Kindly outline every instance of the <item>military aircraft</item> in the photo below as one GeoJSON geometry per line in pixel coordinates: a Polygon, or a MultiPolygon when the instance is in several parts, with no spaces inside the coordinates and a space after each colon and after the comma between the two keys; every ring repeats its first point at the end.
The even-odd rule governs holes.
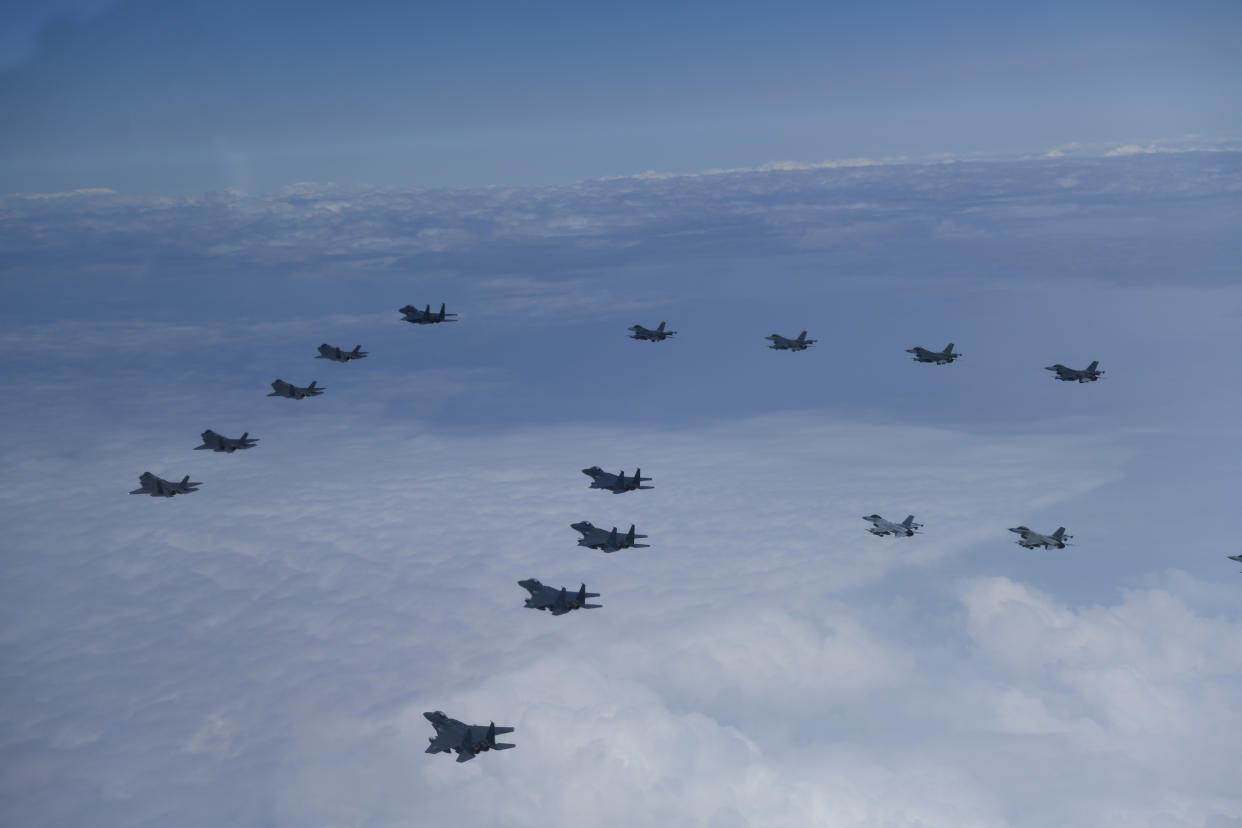
{"type": "Polygon", "coordinates": [[[202,445],[195,447],[195,450],[210,450],[218,452],[232,453],[239,449],[248,449],[253,447],[258,438],[248,438],[248,432],[244,432],[240,438],[227,438],[209,429],[201,433],[202,445]]]}
{"type": "Polygon", "coordinates": [[[360,345],[358,345],[351,351],[343,351],[338,347],[331,346],[325,343],[318,347],[319,354],[314,358],[326,359],[345,363],[351,360],[359,359],[367,357],[369,352],[364,352],[360,350],[360,345]]]}
{"type": "Polygon", "coordinates": [[[914,515],[909,515],[900,523],[890,522],[876,513],[862,518],[874,524],[867,531],[878,536],[892,535],[897,536],[913,536],[922,525],[914,522],[914,515]]]}
{"type": "Polygon", "coordinates": [[[635,527],[633,523],[626,535],[619,535],[615,526],[609,531],[596,527],[587,520],[571,524],[571,527],[583,535],[577,542],[579,546],[600,550],[607,553],[611,553],[623,548],[646,548],[650,545],[635,543],[636,538],[646,538],[647,535],[635,534],[635,527]]]}
{"type": "Polygon", "coordinates": [[[949,364],[963,354],[953,352],[954,343],[949,343],[943,351],[931,351],[918,346],[905,351],[914,355],[913,360],[919,362],[941,364],[949,364]]]}
{"type": "Polygon", "coordinates": [[[148,494],[154,497],[166,497],[170,498],[177,495],[196,491],[201,482],[191,482],[188,474],[179,482],[165,480],[147,471],[140,475],[140,488],[130,491],[130,495],[139,494],[148,494]]]}
{"type": "Polygon", "coordinates": [[[415,324],[433,324],[443,322],[455,322],[456,313],[446,313],[444,303],[438,313],[431,312],[429,303],[422,311],[409,304],[398,310],[403,314],[403,320],[415,324]]]}
{"type": "Polygon", "coordinates": [[[1066,535],[1064,527],[1059,527],[1050,535],[1043,535],[1023,526],[1008,529],[1022,537],[1017,543],[1024,548],[1032,549],[1041,546],[1046,549],[1056,548],[1061,549],[1067,547],[1067,541],[1074,536],[1066,535]]]}
{"type": "Polygon", "coordinates": [[[622,470],[615,475],[603,471],[599,466],[592,466],[581,471],[593,479],[588,488],[609,490],[614,493],[621,493],[641,489],[650,489],[654,487],[641,485],[641,483],[651,480],[651,478],[641,476],[641,469],[636,469],[635,475],[627,478],[622,470]]]}
{"type": "Polygon", "coordinates": [[[514,748],[514,744],[496,742],[496,735],[513,732],[513,727],[496,727],[493,721],[487,728],[480,725],[468,725],[446,716],[443,712],[435,711],[423,714],[436,731],[435,737],[428,738],[430,743],[425,753],[456,752],[458,755],[456,761],[460,763],[471,760],[479,753],[491,750],[504,750],[514,748]]]}
{"type": "Polygon", "coordinates": [[[1080,383],[1097,381],[1100,376],[1105,372],[1097,369],[1098,361],[1093,361],[1084,369],[1080,370],[1072,369],[1060,364],[1056,364],[1046,367],[1045,370],[1054,371],[1056,375],[1054,378],[1061,381],[1076,381],[1080,383]]]}
{"type": "Polygon", "coordinates": [[[599,593],[586,593],[585,583],[581,585],[579,591],[571,596],[564,587],[558,590],[544,585],[538,580],[533,578],[519,581],[518,584],[529,592],[531,597],[526,599],[524,607],[551,611],[552,615],[561,615],[577,609],[599,608],[603,605],[586,603],[588,598],[599,597],[599,593]]]}
{"type": "Polygon", "coordinates": [[[281,397],[299,400],[309,396],[321,395],[325,389],[317,386],[316,380],[307,387],[299,387],[279,379],[277,379],[271,383],[274,391],[266,396],[281,397]]]}
{"type": "Polygon", "coordinates": [[[807,333],[804,329],[796,339],[789,339],[775,333],[764,338],[773,342],[768,347],[772,349],[800,351],[806,349],[809,345],[814,344],[817,340],[805,338],[807,333]]]}
{"type": "Polygon", "coordinates": [[[1229,559],[1242,564],[1242,554],[1239,555],[1235,555],[1227,556],[1229,559]]]}
{"type": "Polygon", "coordinates": [[[661,321],[658,327],[653,330],[638,324],[632,326],[628,329],[634,333],[629,337],[636,340],[661,341],[676,334],[676,331],[665,331],[665,322],[661,321]]]}

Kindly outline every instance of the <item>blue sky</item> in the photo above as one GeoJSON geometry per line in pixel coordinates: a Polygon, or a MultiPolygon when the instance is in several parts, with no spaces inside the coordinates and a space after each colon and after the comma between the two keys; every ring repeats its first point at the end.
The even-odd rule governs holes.
{"type": "Polygon", "coordinates": [[[115,3],[80,1],[12,4],[13,25],[0,45],[1,191],[45,191],[89,186],[189,195],[229,187],[265,192],[300,180],[407,186],[541,185],[655,170],[682,172],[776,161],[964,153],[1027,154],[1063,144],[1162,140],[1190,134],[1237,138],[1242,14],[1234,2],[998,4],[975,2],[721,4],[443,3],[115,3]]]}
{"type": "Polygon", "coordinates": [[[1002,14],[994,4],[743,7],[498,5],[212,6],[86,2],[12,6],[0,51],[0,219],[0,535],[0,823],[27,826],[564,826],[754,826],[1240,828],[1236,767],[1242,639],[1233,519],[1239,487],[1242,159],[1235,129],[1237,8],[1230,4],[1043,6],[1002,14]],[[427,710],[514,726],[517,749],[462,765],[424,753],[427,710]],[[556,618],[523,609],[519,578],[600,592],[603,609],[556,618]],[[569,523],[583,519],[647,532],[651,548],[605,555],[576,548],[569,523]],[[650,474],[654,490],[617,496],[587,489],[584,466],[650,474]],[[165,501],[126,495],[142,471],[203,481],[198,493],[165,501]],[[860,516],[915,514],[926,532],[910,539],[873,538],[860,516]],[[256,449],[230,456],[192,451],[202,429],[260,438],[256,449]],[[1007,526],[1073,533],[1068,550],[1020,550],[1007,526]],[[1107,373],[1097,384],[1057,384],[1043,366],[1098,361],[1107,373]],[[407,326],[396,308],[447,302],[454,325],[407,326]],[[951,367],[916,365],[903,351],[953,342],[964,357],[951,367]],[[819,343],[802,354],[771,352],[762,337],[806,329],[819,343]],[[302,402],[265,397],[275,377],[328,390],[302,402]],[[629,341],[626,327],[666,320],[679,336],[661,344],[629,341]],[[371,352],[347,366],[313,359],[320,342],[371,352]]]}

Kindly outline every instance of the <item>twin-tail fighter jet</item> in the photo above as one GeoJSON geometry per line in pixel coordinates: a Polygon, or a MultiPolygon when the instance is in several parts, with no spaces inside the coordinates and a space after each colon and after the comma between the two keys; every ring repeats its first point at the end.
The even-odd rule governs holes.
{"type": "Polygon", "coordinates": [[[326,359],[345,363],[349,361],[364,358],[368,356],[368,352],[361,351],[361,346],[357,344],[352,351],[343,351],[339,347],[331,346],[325,343],[318,347],[319,354],[314,358],[321,359],[326,359]]]}
{"type": "Polygon", "coordinates": [[[525,601],[525,607],[550,611],[555,617],[579,609],[599,608],[603,605],[586,603],[589,598],[599,597],[598,593],[587,593],[584,583],[576,594],[571,594],[563,587],[558,590],[542,584],[539,580],[531,578],[517,582],[531,594],[525,601]]]}
{"type": "Polygon", "coordinates": [[[941,351],[933,351],[917,346],[905,351],[914,355],[912,359],[920,363],[948,364],[952,363],[955,359],[963,355],[959,353],[953,353],[954,344],[950,343],[941,351]]]}
{"type": "Polygon", "coordinates": [[[432,324],[444,322],[455,322],[456,313],[446,313],[446,307],[443,302],[441,308],[438,313],[431,312],[429,303],[422,311],[409,304],[398,310],[403,314],[403,320],[415,324],[432,324]]]}
{"type": "Polygon", "coordinates": [[[1080,370],[1072,369],[1058,363],[1045,368],[1045,370],[1054,371],[1056,380],[1065,381],[1076,381],[1080,383],[1097,381],[1104,371],[1097,369],[1098,361],[1093,361],[1084,369],[1080,370]]]}
{"type": "Polygon", "coordinates": [[[479,725],[468,725],[446,716],[443,712],[435,711],[423,714],[436,731],[435,737],[429,738],[430,745],[425,752],[432,754],[444,752],[454,752],[458,754],[456,761],[460,763],[473,759],[477,754],[491,750],[504,750],[514,748],[514,744],[496,742],[496,735],[513,732],[513,727],[496,727],[493,721],[486,727],[479,725]]]}
{"type": "Polygon", "coordinates": [[[862,517],[873,524],[867,531],[877,536],[913,536],[922,525],[914,522],[914,515],[909,515],[900,523],[891,522],[876,514],[862,517]]]}
{"type": "Polygon", "coordinates": [[[248,432],[244,432],[240,438],[227,438],[209,429],[201,433],[202,445],[198,446],[193,450],[211,450],[217,452],[232,453],[236,451],[252,448],[259,438],[248,438],[248,432]]]}
{"type": "Polygon", "coordinates": [[[1072,536],[1065,534],[1065,527],[1059,527],[1050,535],[1042,535],[1024,526],[1014,527],[1008,530],[1021,536],[1017,544],[1030,550],[1037,547],[1062,549],[1066,547],[1068,541],[1072,536]]]}
{"type": "Polygon", "coordinates": [[[796,339],[790,339],[775,333],[764,338],[772,342],[768,347],[772,349],[783,350],[801,351],[806,349],[809,345],[814,344],[817,340],[806,338],[807,331],[803,330],[796,339]]]}
{"type": "Polygon", "coordinates": [[[311,396],[321,395],[325,389],[317,386],[317,381],[312,381],[309,387],[300,387],[276,378],[271,384],[274,392],[268,394],[269,397],[282,397],[299,400],[311,396]]]}
{"type": "Polygon", "coordinates": [[[641,485],[641,483],[652,480],[650,478],[641,476],[641,469],[636,469],[635,475],[627,478],[622,470],[615,475],[604,471],[597,465],[581,470],[593,479],[588,488],[597,489],[602,489],[617,493],[643,489],[650,489],[654,487],[641,485]]]}
{"type": "Polygon", "coordinates": [[[662,341],[667,338],[675,335],[677,331],[665,331],[665,322],[661,321],[656,329],[648,329],[641,325],[636,324],[627,329],[634,333],[628,338],[637,340],[658,341],[662,341]]]}
{"type": "Polygon", "coordinates": [[[650,545],[634,542],[639,538],[647,538],[645,534],[636,534],[633,523],[625,535],[619,534],[615,526],[609,531],[596,527],[587,520],[571,524],[572,528],[584,536],[577,541],[579,546],[595,549],[608,553],[627,548],[646,548],[650,545]]]}
{"type": "Polygon", "coordinates": [[[140,475],[140,488],[128,492],[132,495],[139,494],[148,494],[153,497],[166,497],[170,498],[177,495],[196,491],[201,482],[191,482],[188,474],[179,482],[169,481],[159,477],[148,471],[140,475]]]}

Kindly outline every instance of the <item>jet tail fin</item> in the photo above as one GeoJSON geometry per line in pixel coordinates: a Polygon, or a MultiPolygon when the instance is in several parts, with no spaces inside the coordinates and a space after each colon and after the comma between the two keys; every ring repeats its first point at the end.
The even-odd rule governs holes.
{"type": "Polygon", "coordinates": [[[807,333],[808,331],[804,330],[800,332],[798,337],[798,341],[805,341],[807,333]]]}
{"type": "Polygon", "coordinates": [[[1059,527],[1053,532],[1052,537],[1059,540],[1063,538],[1065,533],[1065,527],[1059,527]]]}
{"type": "Polygon", "coordinates": [[[1099,362],[1097,360],[1091,362],[1089,366],[1087,367],[1087,371],[1091,372],[1097,370],[1099,362]]]}
{"type": "Polygon", "coordinates": [[[659,332],[663,332],[665,329],[666,322],[665,321],[661,321],[658,326],[656,330],[659,332]]]}
{"type": "Polygon", "coordinates": [[[902,525],[907,528],[912,528],[914,521],[914,515],[909,515],[902,521],[902,525]]]}
{"type": "Polygon", "coordinates": [[[950,342],[945,348],[943,352],[945,354],[951,354],[954,347],[954,343],[950,342]]]}

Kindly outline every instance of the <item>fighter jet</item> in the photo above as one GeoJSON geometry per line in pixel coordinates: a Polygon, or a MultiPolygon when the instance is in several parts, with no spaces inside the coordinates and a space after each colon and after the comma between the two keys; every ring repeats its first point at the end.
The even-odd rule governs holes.
{"type": "Polygon", "coordinates": [[[411,305],[406,305],[398,311],[403,314],[403,320],[415,324],[433,324],[443,322],[455,322],[456,313],[446,313],[443,302],[440,311],[436,313],[431,312],[429,303],[422,311],[411,305]]]}
{"type": "Polygon", "coordinates": [[[424,712],[424,717],[432,724],[436,732],[436,736],[428,739],[430,743],[425,753],[456,752],[458,755],[456,761],[460,763],[471,760],[479,753],[491,750],[504,750],[514,748],[514,744],[496,742],[496,735],[513,732],[513,727],[498,727],[492,722],[486,727],[479,725],[468,725],[446,716],[442,711],[424,712]]]}
{"type": "Polygon", "coordinates": [[[1064,527],[1059,527],[1050,535],[1042,535],[1024,526],[1014,527],[1008,530],[1018,534],[1022,537],[1017,543],[1024,548],[1032,549],[1041,546],[1046,549],[1056,548],[1061,549],[1067,547],[1067,541],[1074,536],[1066,535],[1064,527]]]}
{"type": "Polygon", "coordinates": [[[331,346],[325,343],[318,347],[319,354],[314,358],[326,359],[345,363],[351,360],[365,358],[369,353],[360,351],[360,345],[356,345],[352,351],[343,351],[338,347],[331,346]]]}
{"type": "Polygon", "coordinates": [[[325,389],[321,387],[317,387],[316,381],[312,381],[309,387],[299,387],[279,379],[277,379],[271,383],[274,391],[266,396],[281,397],[299,400],[309,396],[314,396],[322,394],[325,389]]]}
{"type": "Polygon", "coordinates": [[[586,603],[588,598],[599,597],[599,593],[586,593],[585,583],[581,585],[579,591],[571,596],[564,587],[558,590],[544,585],[538,580],[533,578],[519,581],[518,584],[529,592],[531,597],[525,599],[525,607],[550,611],[555,617],[577,609],[599,608],[603,605],[586,603]]]}
{"type": "Polygon", "coordinates": [[[179,482],[167,481],[147,471],[140,475],[140,488],[130,491],[130,495],[139,494],[148,494],[154,497],[166,497],[170,498],[177,495],[196,491],[201,482],[191,482],[188,474],[179,482]]]}
{"type": "Polygon", "coordinates": [[[248,438],[248,432],[244,432],[242,436],[236,439],[225,437],[209,429],[201,433],[202,445],[195,447],[195,450],[210,450],[218,452],[232,453],[239,449],[248,449],[253,447],[258,438],[248,438]]]}
{"type": "Polygon", "coordinates": [[[572,528],[584,536],[577,541],[579,546],[600,550],[606,553],[611,553],[623,548],[646,548],[650,545],[635,543],[636,538],[646,538],[647,535],[635,533],[635,527],[633,523],[625,535],[619,535],[615,526],[609,531],[596,527],[587,520],[571,524],[572,528]]]}
{"type": "Polygon", "coordinates": [[[1229,559],[1242,564],[1242,554],[1238,555],[1227,556],[1229,559]]]}
{"type": "Polygon", "coordinates": [[[653,330],[638,324],[632,326],[628,329],[634,333],[629,337],[636,340],[661,341],[676,334],[676,331],[665,331],[665,322],[661,321],[658,327],[653,330]]]}
{"type": "Polygon", "coordinates": [[[766,337],[764,337],[773,343],[767,347],[772,349],[800,351],[806,349],[809,345],[814,344],[817,340],[805,338],[807,333],[804,329],[796,339],[789,339],[775,333],[766,337]]]}
{"type": "Polygon", "coordinates": [[[622,470],[615,475],[603,471],[599,466],[592,466],[581,471],[593,479],[588,488],[609,490],[614,493],[621,493],[641,489],[650,489],[654,487],[641,485],[641,483],[651,480],[651,478],[641,476],[641,469],[636,469],[635,475],[627,478],[622,470]]]}
{"type": "Polygon", "coordinates": [[[1093,361],[1084,369],[1080,370],[1072,369],[1060,364],[1056,364],[1046,367],[1045,370],[1054,371],[1056,375],[1054,378],[1061,381],[1076,381],[1080,383],[1097,381],[1100,376],[1105,372],[1097,369],[1098,361],[1093,361]]]}
{"type": "Polygon", "coordinates": [[[949,343],[943,351],[931,351],[918,346],[905,351],[914,355],[913,360],[918,362],[939,364],[949,364],[963,354],[953,352],[954,343],[949,343]]]}
{"type": "Polygon", "coordinates": [[[878,536],[913,536],[922,525],[914,522],[914,515],[909,515],[900,523],[895,523],[887,520],[876,514],[862,517],[873,524],[867,531],[878,536]]]}

